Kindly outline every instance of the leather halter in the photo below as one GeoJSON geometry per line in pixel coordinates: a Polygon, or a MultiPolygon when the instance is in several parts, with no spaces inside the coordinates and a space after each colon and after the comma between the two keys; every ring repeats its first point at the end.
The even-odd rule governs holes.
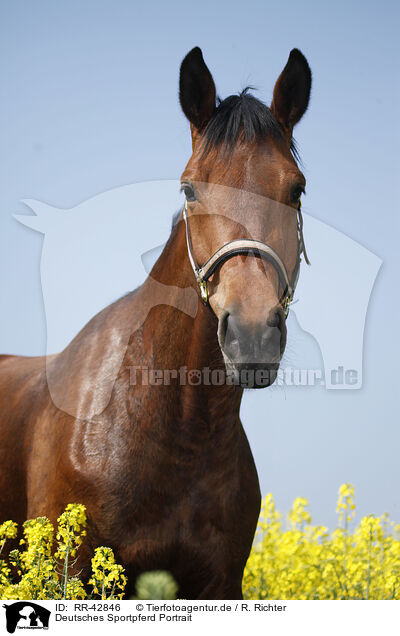
{"type": "Polygon", "coordinates": [[[233,256],[240,254],[248,254],[265,259],[275,267],[283,288],[283,292],[279,301],[287,318],[289,308],[298,281],[300,270],[301,256],[303,253],[305,262],[310,265],[305,247],[303,233],[303,221],[300,201],[297,211],[297,258],[292,277],[290,279],[285,265],[277,253],[267,244],[254,239],[235,239],[225,244],[214,253],[203,265],[199,266],[194,256],[189,223],[187,201],[184,202],[183,217],[185,222],[187,247],[190,263],[199,287],[201,297],[204,304],[209,305],[209,298],[207,281],[220,265],[233,256]]]}

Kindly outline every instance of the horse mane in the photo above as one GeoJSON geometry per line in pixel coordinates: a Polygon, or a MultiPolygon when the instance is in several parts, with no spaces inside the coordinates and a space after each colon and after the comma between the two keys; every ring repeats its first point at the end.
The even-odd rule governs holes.
{"type": "MultiPolygon", "coordinates": [[[[213,148],[220,148],[231,153],[239,139],[249,142],[256,141],[262,141],[268,138],[273,138],[280,141],[284,141],[284,135],[281,127],[268,106],[248,92],[255,89],[249,85],[238,94],[229,96],[222,100],[218,98],[218,104],[214,113],[203,131],[203,157],[213,148]]],[[[290,148],[295,159],[299,161],[299,155],[294,140],[292,140],[290,148]]]]}

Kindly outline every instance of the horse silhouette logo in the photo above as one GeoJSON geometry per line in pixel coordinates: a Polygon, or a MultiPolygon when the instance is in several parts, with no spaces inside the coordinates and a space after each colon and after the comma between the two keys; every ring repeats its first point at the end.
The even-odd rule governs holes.
{"type": "Polygon", "coordinates": [[[13,634],[16,629],[48,629],[49,621],[51,611],[36,603],[28,601],[19,601],[8,605],[4,604],[3,606],[6,612],[6,626],[7,632],[13,634]]]}
{"type": "MultiPolygon", "coordinates": [[[[62,351],[88,321],[102,309],[142,283],[160,254],[170,230],[171,212],[183,207],[178,180],[137,183],[112,189],[85,201],[70,209],[56,208],[39,201],[24,200],[36,215],[14,215],[19,222],[45,235],[41,261],[41,279],[46,318],[48,361],[52,359],[51,354],[62,351]],[[155,221],[159,207],[165,211],[161,222],[155,221]]],[[[380,258],[343,233],[304,212],[305,238],[312,267],[303,267],[289,319],[287,354],[281,366],[320,369],[325,389],[356,389],[362,386],[363,337],[368,305],[376,277],[382,263],[380,258]]],[[[137,315],[129,317],[130,323],[119,330],[119,354],[101,364],[92,378],[84,367],[82,371],[85,381],[90,381],[97,396],[90,408],[74,402],[68,393],[69,377],[53,377],[48,364],[47,381],[52,398],[57,407],[74,416],[89,419],[102,412],[107,406],[126,346],[132,333],[141,326],[151,308],[146,306],[137,315]]],[[[171,300],[171,291],[153,279],[157,302],[162,304],[166,295],[175,307],[193,317],[197,310],[197,294],[193,288],[176,288],[171,300]]],[[[80,351],[81,359],[86,360],[85,352],[80,351]]],[[[239,192],[242,197],[251,195],[239,192]]],[[[229,216],[229,208],[223,214],[229,216]]],[[[96,358],[101,360],[101,351],[96,358]]]]}

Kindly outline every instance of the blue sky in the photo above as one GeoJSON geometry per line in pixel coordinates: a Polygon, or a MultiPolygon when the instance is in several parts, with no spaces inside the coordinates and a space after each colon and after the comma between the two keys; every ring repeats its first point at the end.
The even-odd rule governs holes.
{"type": "Polygon", "coordinates": [[[389,512],[400,522],[398,446],[400,439],[397,399],[397,360],[396,335],[399,316],[398,285],[398,216],[397,212],[399,127],[397,122],[399,98],[398,59],[399,4],[394,2],[255,2],[176,2],[139,4],[120,0],[58,3],[40,0],[34,2],[5,0],[0,7],[0,150],[0,277],[2,346],[9,351],[40,352],[45,348],[46,330],[39,269],[42,237],[16,223],[11,213],[28,213],[20,199],[35,198],[59,207],[71,207],[102,191],[139,181],[179,178],[190,153],[190,132],[177,100],[178,68],[183,57],[194,45],[200,45],[222,98],[250,84],[257,87],[259,97],[269,103],[275,81],[294,46],[300,48],[308,59],[314,75],[311,107],[295,131],[308,181],[304,209],[367,247],[384,261],[371,298],[366,326],[364,354],[364,386],[360,391],[313,392],[302,390],[259,392],[246,395],[242,417],[256,456],[263,492],[273,491],[280,507],[285,510],[296,495],[309,497],[315,522],[333,525],[337,486],[346,481],[355,483],[359,514],[389,512]]]}

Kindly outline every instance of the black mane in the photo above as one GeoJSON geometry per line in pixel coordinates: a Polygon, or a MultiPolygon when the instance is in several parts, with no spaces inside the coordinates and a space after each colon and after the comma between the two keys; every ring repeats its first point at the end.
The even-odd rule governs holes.
{"type": "MultiPolygon", "coordinates": [[[[203,131],[203,154],[207,153],[211,148],[222,148],[230,153],[240,138],[248,142],[265,140],[270,137],[284,142],[284,135],[281,127],[275,118],[271,110],[264,103],[247,92],[252,88],[247,87],[237,95],[232,95],[219,102],[215,112],[203,131]]],[[[291,150],[295,160],[299,158],[294,141],[291,142],[291,150]]]]}

